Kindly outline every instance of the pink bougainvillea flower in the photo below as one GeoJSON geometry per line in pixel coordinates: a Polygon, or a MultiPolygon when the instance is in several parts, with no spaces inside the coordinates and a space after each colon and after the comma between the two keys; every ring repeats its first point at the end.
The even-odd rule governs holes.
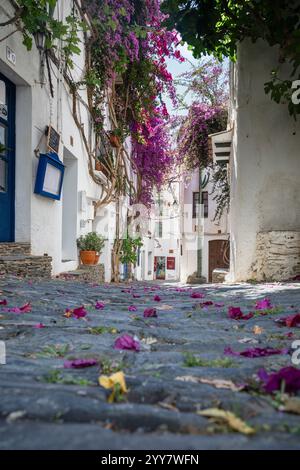
{"type": "Polygon", "coordinates": [[[32,309],[30,302],[29,302],[25,304],[21,307],[20,306],[20,311],[23,313],[30,313],[32,309]]]}
{"type": "Polygon", "coordinates": [[[156,317],[157,317],[157,312],[155,308],[146,308],[144,311],[143,315],[145,318],[156,317]]]}
{"type": "Polygon", "coordinates": [[[84,306],[83,306],[76,308],[72,310],[73,309],[66,309],[64,316],[68,317],[74,317],[78,319],[83,318],[87,315],[87,311],[85,310],[84,306]]]}
{"type": "Polygon", "coordinates": [[[251,312],[245,315],[243,313],[240,308],[241,307],[236,307],[230,306],[228,309],[228,314],[229,318],[236,320],[248,320],[250,319],[255,315],[252,313],[251,312]]]}
{"type": "Polygon", "coordinates": [[[80,368],[84,368],[96,365],[98,364],[98,361],[95,359],[90,358],[88,359],[80,359],[68,360],[64,362],[64,368],[70,369],[71,368],[76,368],[74,369],[80,368]]]}
{"type": "Polygon", "coordinates": [[[128,307],[128,311],[133,312],[137,311],[137,307],[133,305],[131,305],[128,307]]]}
{"type": "Polygon", "coordinates": [[[256,302],[255,309],[256,310],[263,310],[270,309],[274,308],[271,303],[270,299],[266,298],[261,300],[260,300],[256,302]]]}
{"type": "Polygon", "coordinates": [[[37,329],[41,329],[47,327],[42,323],[38,323],[33,326],[33,327],[37,329]]]}
{"type": "Polygon", "coordinates": [[[203,302],[198,304],[200,308],[211,306],[215,305],[214,304],[214,302],[210,301],[205,301],[207,302],[203,302]]]}
{"type": "Polygon", "coordinates": [[[258,348],[260,347],[248,349],[241,352],[239,352],[233,351],[231,347],[226,347],[223,354],[233,356],[238,356],[250,358],[265,357],[274,355],[287,354],[288,354],[288,349],[284,349],[280,350],[281,349],[267,348],[258,348]]]}
{"type": "Polygon", "coordinates": [[[7,300],[5,299],[1,300],[0,301],[0,305],[2,305],[6,306],[7,304],[7,300]]]}
{"type": "Polygon", "coordinates": [[[184,288],[179,288],[178,286],[175,290],[177,291],[175,292],[181,292],[179,293],[187,292],[188,289],[184,288]]]}
{"type": "Polygon", "coordinates": [[[284,334],[285,336],[289,338],[293,338],[294,337],[294,333],[290,332],[288,332],[284,334]]]}
{"type": "Polygon", "coordinates": [[[161,301],[161,297],[159,295],[155,295],[154,297],[154,301],[159,302],[161,301]]]}
{"type": "Polygon", "coordinates": [[[204,298],[205,296],[205,294],[198,292],[194,292],[191,294],[191,298],[197,299],[204,298]]]}
{"type": "Polygon", "coordinates": [[[290,366],[291,367],[285,367],[274,373],[268,374],[265,369],[261,369],[258,373],[258,376],[264,384],[264,390],[268,393],[273,393],[279,390],[282,390],[283,385],[285,393],[297,393],[300,389],[300,370],[294,367],[290,366]]]}
{"type": "Polygon", "coordinates": [[[26,313],[30,313],[31,311],[31,304],[28,302],[21,307],[17,307],[5,308],[4,311],[6,312],[20,314],[26,313]]]}
{"type": "Polygon", "coordinates": [[[100,310],[104,309],[105,308],[105,304],[103,302],[97,301],[95,305],[95,309],[100,310]]]}
{"type": "Polygon", "coordinates": [[[297,314],[288,316],[288,317],[281,318],[276,322],[283,324],[284,326],[291,327],[295,327],[300,326],[300,313],[297,314]]]}
{"type": "Polygon", "coordinates": [[[128,350],[133,350],[138,352],[140,349],[140,342],[131,336],[126,334],[122,335],[124,336],[121,336],[115,340],[114,347],[115,349],[128,350]]]}

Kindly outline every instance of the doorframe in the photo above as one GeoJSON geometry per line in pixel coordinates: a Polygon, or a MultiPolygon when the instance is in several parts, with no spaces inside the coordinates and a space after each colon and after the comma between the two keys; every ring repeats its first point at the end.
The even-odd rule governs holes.
{"type": "Polygon", "coordinates": [[[1,122],[8,127],[8,143],[7,141],[9,158],[12,163],[8,173],[8,179],[7,183],[10,188],[12,193],[12,197],[10,201],[10,211],[11,216],[10,221],[10,231],[9,242],[15,242],[15,206],[16,196],[15,191],[16,163],[15,159],[16,159],[16,92],[16,85],[4,75],[0,72],[0,80],[4,81],[9,86],[6,88],[7,96],[8,118],[7,122],[0,117],[0,122],[1,122]]]}

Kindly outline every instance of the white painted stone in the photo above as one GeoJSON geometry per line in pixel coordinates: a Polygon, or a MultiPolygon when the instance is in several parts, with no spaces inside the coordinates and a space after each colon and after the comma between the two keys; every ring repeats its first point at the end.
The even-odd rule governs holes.
{"type": "MultiPolygon", "coordinates": [[[[300,123],[289,116],[287,104],[279,105],[271,100],[264,92],[264,83],[270,80],[270,73],[278,64],[278,48],[271,48],[261,41],[254,44],[246,41],[239,46],[237,64],[232,68],[230,122],[228,127],[233,127],[233,154],[231,162],[231,206],[230,221],[231,243],[231,271],[228,281],[244,281],[255,276],[259,279],[262,275],[257,271],[253,273],[253,266],[256,260],[256,243],[259,232],[300,231],[300,163],[299,159],[300,137],[300,123]]],[[[285,256],[278,261],[280,272],[284,275],[291,270],[289,257],[285,256]]],[[[265,250],[273,250],[273,244],[267,244],[265,250]]],[[[289,70],[284,74],[289,78],[289,70]]]]}

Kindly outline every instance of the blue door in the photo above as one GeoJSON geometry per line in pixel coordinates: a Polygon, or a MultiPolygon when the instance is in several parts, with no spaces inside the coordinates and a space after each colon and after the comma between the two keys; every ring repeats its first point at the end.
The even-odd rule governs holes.
{"type": "Polygon", "coordinates": [[[7,242],[14,241],[14,228],[15,216],[14,212],[15,202],[15,85],[0,73],[0,242],[7,242]]]}

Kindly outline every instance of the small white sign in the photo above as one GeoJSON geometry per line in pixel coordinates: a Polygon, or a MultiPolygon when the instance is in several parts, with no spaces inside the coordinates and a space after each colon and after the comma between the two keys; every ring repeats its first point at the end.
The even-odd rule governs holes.
{"type": "Polygon", "coordinates": [[[6,350],[5,343],[4,341],[0,341],[0,365],[5,365],[6,363],[6,350]]]}
{"type": "Polygon", "coordinates": [[[16,55],[14,51],[8,46],[6,48],[6,56],[7,60],[15,66],[16,64],[16,55]]]}

